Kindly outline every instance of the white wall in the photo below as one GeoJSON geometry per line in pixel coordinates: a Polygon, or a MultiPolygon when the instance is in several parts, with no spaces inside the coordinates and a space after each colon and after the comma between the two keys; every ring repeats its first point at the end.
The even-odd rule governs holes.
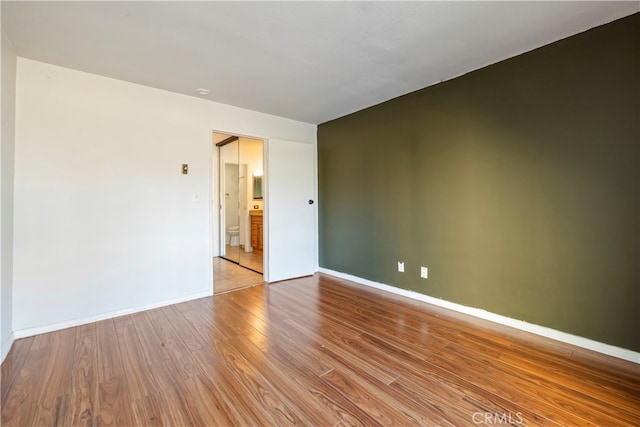
{"type": "Polygon", "coordinates": [[[1,137],[0,164],[1,186],[0,209],[0,329],[0,361],[4,359],[10,349],[13,342],[12,310],[13,254],[14,188],[14,158],[15,136],[15,102],[16,56],[8,37],[2,31],[1,58],[1,137]]]}
{"type": "Polygon", "coordinates": [[[211,189],[212,129],[235,134],[288,139],[315,144],[316,126],[50,65],[18,57],[16,122],[14,288],[14,331],[20,336],[211,293],[212,285],[210,237],[218,238],[212,231],[210,195],[214,196],[213,205],[218,206],[218,194],[211,189]],[[182,162],[190,165],[189,176],[179,173],[182,162]],[[192,192],[200,193],[200,202],[192,202],[192,192]]]}

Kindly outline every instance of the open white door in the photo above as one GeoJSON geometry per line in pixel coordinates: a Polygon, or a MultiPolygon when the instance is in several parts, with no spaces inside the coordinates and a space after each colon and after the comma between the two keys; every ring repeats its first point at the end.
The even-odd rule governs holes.
{"type": "Polygon", "coordinates": [[[315,214],[314,145],[271,139],[267,143],[267,191],[268,215],[267,220],[268,270],[266,280],[273,282],[313,274],[315,267],[315,214]]]}

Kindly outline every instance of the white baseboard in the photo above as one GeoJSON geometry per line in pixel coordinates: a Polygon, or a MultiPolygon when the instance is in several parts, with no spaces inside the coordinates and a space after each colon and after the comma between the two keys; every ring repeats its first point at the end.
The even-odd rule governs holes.
{"type": "Polygon", "coordinates": [[[0,349],[1,353],[0,358],[0,363],[4,362],[4,361],[10,350],[15,339],[14,335],[13,331],[5,341],[1,343],[1,347],[0,349]]]}
{"type": "Polygon", "coordinates": [[[640,352],[633,351],[564,332],[497,314],[481,309],[466,306],[419,293],[372,281],[355,276],[319,267],[319,272],[396,294],[417,300],[490,321],[556,340],[625,360],[640,364],[640,352]]]}
{"type": "Polygon", "coordinates": [[[82,325],[112,318],[134,313],[188,301],[213,295],[212,289],[208,291],[187,296],[139,306],[129,308],[73,320],[44,326],[13,331],[13,336],[17,339],[23,338],[82,325]]]}

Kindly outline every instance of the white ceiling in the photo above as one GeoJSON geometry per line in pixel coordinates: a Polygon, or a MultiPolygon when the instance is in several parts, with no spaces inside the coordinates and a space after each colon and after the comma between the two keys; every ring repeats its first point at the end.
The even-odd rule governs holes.
{"type": "Polygon", "coordinates": [[[19,56],[193,96],[197,88],[209,88],[207,99],[315,124],[327,121],[462,74],[639,11],[640,2],[229,2],[12,2],[2,0],[2,27],[12,41],[19,56]]]}

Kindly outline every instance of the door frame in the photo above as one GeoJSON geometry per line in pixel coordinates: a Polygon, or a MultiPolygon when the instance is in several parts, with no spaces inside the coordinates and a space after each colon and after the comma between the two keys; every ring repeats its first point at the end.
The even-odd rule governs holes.
{"type": "Polygon", "coordinates": [[[210,159],[209,164],[209,181],[210,185],[209,198],[209,214],[210,228],[209,239],[211,282],[213,287],[213,254],[220,251],[214,251],[214,244],[220,245],[222,237],[221,220],[222,204],[219,197],[220,193],[220,185],[219,170],[215,174],[214,163],[218,170],[220,166],[219,151],[212,139],[213,133],[219,133],[263,141],[262,142],[263,186],[263,220],[264,224],[263,231],[263,240],[264,244],[263,255],[263,280],[268,283],[269,275],[268,231],[268,224],[269,218],[268,214],[269,200],[268,195],[265,189],[268,189],[268,180],[267,175],[268,165],[268,161],[266,153],[268,137],[250,135],[239,132],[211,127],[209,134],[210,159]],[[213,214],[215,208],[218,213],[218,219],[217,224],[214,224],[213,214]],[[218,239],[214,239],[213,235],[214,227],[218,228],[218,239]]]}

